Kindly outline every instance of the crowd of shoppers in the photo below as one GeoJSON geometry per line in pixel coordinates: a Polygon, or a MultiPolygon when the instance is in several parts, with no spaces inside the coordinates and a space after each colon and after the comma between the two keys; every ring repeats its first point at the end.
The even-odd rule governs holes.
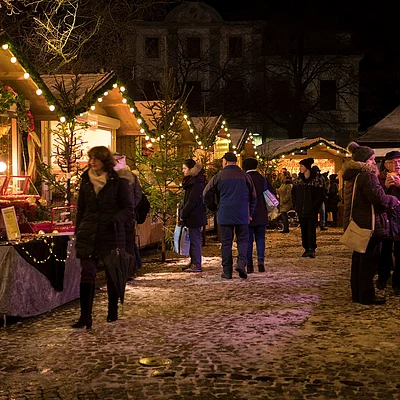
{"type": "MultiPolygon", "coordinates": [[[[316,227],[324,228],[328,219],[328,213],[332,213],[332,226],[338,226],[339,183],[337,174],[323,176],[311,157],[299,161],[299,174],[294,178],[285,168],[281,172],[276,192],[273,184],[259,172],[257,158],[244,158],[241,169],[237,164],[237,155],[228,151],[222,158],[222,169],[207,183],[202,165],[193,159],[184,160],[182,168],[184,196],[179,211],[180,223],[189,229],[190,245],[190,263],[182,269],[187,272],[202,272],[202,240],[201,229],[207,225],[206,207],[216,213],[221,236],[222,279],[232,279],[234,263],[232,251],[233,242],[236,236],[238,256],[235,268],[241,278],[246,279],[247,275],[254,272],[253,253],[253,242],[256,246],[258,272],[265,272],[265,235],[270,216],[263,196],[267,190],[280,199],[279,209],[283,224],[282,233],[289,233],[288,213],[293,207],[300,223],[303,257],[315,258],[317,245],[316,227]]],[[[341,173],[344,182],[343,197],[343,227],[345,231],[351,218],[362,228],[374,228],[365,253],[354,251],[352,255],[350,284],[353,302],[369,305],[385,304],[385,298],[377,296],[373,281],[377,273],[377,288],[383,290],[390,278],[395,296],[400,294],[400,151],[387,152],[378,173],[373,149],[352,142],[347,146],[352,158],[344,164],[341,173]]],[[[89,159],[88,168],[82,175],[77,205],[76,236],[76,252],[81,264],[80,303],[80,318],[72,327],[91,329],[96,272],[99,264],[116,248],[124,249],[134,258],[139,257],[135,239],[135,207],[141,199],[142,191],[138,178],[127,167],[117,172],[113,169],[116,163],[110,150],[103,146],[96,146],[88,152],[89,159]]],[[[107,322],[118,320],[118,295],[106,268],[108,303],[107,322]]],[[[133,280],[134,269],[129,274],[133,280]]]]}

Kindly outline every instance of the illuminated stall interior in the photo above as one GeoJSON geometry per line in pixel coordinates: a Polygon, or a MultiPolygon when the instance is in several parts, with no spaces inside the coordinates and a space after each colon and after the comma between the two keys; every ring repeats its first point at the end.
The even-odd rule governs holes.
{"type": "Polygon", "coordinates": [[[299,172],[299,161],[305,158],[314,158],[316,164],[320,169],[322,173],[328,172],[328,175],[335,173],[339,175],[338,178],[341,178],[340,170],[344,161],[349,155],[343,147],[337,145],[333,142],[320,137],[316,138],[306,138],[292,139],[272,140],[261,145],[257,146],[257,150],[262,158],[269,161],[280,169],[284,167],[292,174],[299,172]]]}

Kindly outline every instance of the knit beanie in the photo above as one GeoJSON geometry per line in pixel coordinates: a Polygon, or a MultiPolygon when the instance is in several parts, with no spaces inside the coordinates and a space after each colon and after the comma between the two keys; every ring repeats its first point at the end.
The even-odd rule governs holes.
{"type": "Polygon", "coordinates": [[[301,166],[302,165],[304,166],[309,170],[311,170],[311,167],[314,162],[314,159],[312,158],[308,158],[304,159],[299,162],[301,166]]]}
{"type": "Polygon", "coordinates": [[[187,166],[190,170],[191,169],[196,165],[196,162],[192,159],[187,159],[185,160],[184,160],[183,164],[187,166]]]}
{"type": "Polygon", "coordinates": [[[360,162],[366,162],[373,154],[374,156],[374,150],[367,146],[361,146],[357,143],[356,142],[352,142],[347,146],[347,150],[352,154],[352,160],[360,162]]]}
{"type": "Polygon", "coordinates": [[[254,170],[257,169],[258,163],[257,159],[253,158],[245,158],[242,163],[242,167],[244,171],[254,170]]]}
{"type": "Polygon", "coordinates": [[[232,152],[226,152],[222,158],[229,162],[237,162],[237,156],[232,152]]]}

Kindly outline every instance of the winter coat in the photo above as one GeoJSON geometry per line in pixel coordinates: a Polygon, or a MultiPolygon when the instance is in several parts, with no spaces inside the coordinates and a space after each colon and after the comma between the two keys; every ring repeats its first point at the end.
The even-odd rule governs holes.
{"type": "Polygon", "coordinates": [[[77,219],[75,231],[76,235],[76,250],[77,258],[95,258],[104,259],[115,247],[125,248],[125,222],[133,216],[134,203],[132,191],[127,180],[119,178],[115,171],[111,170],[107,176],[107,181],[104,187],[100,190],[96,196],[93,185],[89,179],[88,170],[83,173],[80,186],[77,205],[77,219]]]}
{"type": "Polygon", "coordinates": [[[212,178],[203,191],[203,200],[205,205],[212,211],[218,210],[217,217],[218,223],[224,225],[245,225],[249,224],[249,217],[253,215],[257,200],[256,193],[253,182],[249,175],[236,165],[228,165],[212,178]]]}
{"type": "Polygon", "coordinates": [[[362,228],[371,229],[372,223],[372,216],[371,203],[374,207],[375,221],[375,229],[373,235],[375,237],[385,238],[389,236],[389,223],[386,211],[388,208],[396,206],[399,201],[396,197],[390,195],[386,195],[378,179],[376,165],[372,165],[351,160],[343,166],[344,192],[344,231],[349,223],[353,188],[355,179],[358,175],[356,186],[355,197],[353,201],[352,219],[362,228]]]}
{"type": "Polygon", "coordinates": [[[257,201],[253,215],[249,225],[251,226],[266,225],[268,224],[268,213],[265,202],[263,192],[268,189],[275,194],[275,190],[272,186],[257,170],[252,170],[247,172],[253,182],[256,192],[257,201]]]}
{"type": "Polygon", "coordinates": [[[201,227],[207,225],[206,208],[203,202],[202,195],[205,185],[205,178],[204,171],[201,164],[197,164],[189,170],[189,175],[185,176],[183,180],[184,197],[180,211],[180,217],[183,226],[191,228],[201,227]]]}
{"type": "Polygon", "coordinates": [[[286,177],[286,179],[278,189],[277,192],[279,196],[279,203],[280,201],[279,208],[280,212],[287,212],[292,209],[293,205],[292,194],[293,185],[291,177],[286,177]]]}
{"type": "Polygon", "coordinates": [[[324,202],[325,198],[324,192],[325,188],[323,179],[318,175],[316,171],[312,170],[311,169],[309,178],[307,180],[303,173],[299,173],[298,178],[294,181],[292,191],[292,199],[295,210],[299,216],[306,217],[310,217],[318,213],[321,205],[324,202]]]}
{"type": "MultiPolygon", "coordinates": [[[[138,205],[142,197],[142,189],[139,180],[135,174],[129,170],[122,169],[117,171],[118,176],[127,180],[131,188],[131,193],[133,197],[132,200],[133,200],[134,208],[138,205]]],[[[136,215],[134,210],[132,218],[128,218],[125,223],[126,232],[132,235],[134,231],[136,215]]]]}
{"type": "Polygon", "coordinates": [[[334,180],[330,180],[330,183],[328,193],[328,197],[326,203],[326,211],[329,212],[337,212],[338,210],[338,204],[340,201],[340,197],[338,193],[339,189],[339,185],[338,187],[339,181],[336,179],[332,179],[334,180]]]}
{"type": "MultiPolygon", "coordinates": [[[[389,208],[387,212],[388,217],[390,225],[390,238],[395,241],[400,241],[400,207],[395,207],[393,208],[389,208]]],[[[392,185],[387,189],[385,185],[386,177],[386,172],[381,172],[378,176],[380,182],[386,194],[392,195],[399,199],[400,199],[400,189],[398,186],[392,185]]]]}

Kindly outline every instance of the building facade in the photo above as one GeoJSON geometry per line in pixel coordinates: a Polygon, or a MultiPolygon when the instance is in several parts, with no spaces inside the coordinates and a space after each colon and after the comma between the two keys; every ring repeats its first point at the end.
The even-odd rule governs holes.
{"type": "Polygon", "coordinates": [[[192,117],[209,112],[215,115],[222,114],[229,118],[231,128],[248,128],[253,132],[260,133],[263,139],[307,136],[312,137],[320,135],[343,143],[356,134],[358,127],[358,80],[360,55],[353,49],[351,34],[340,32],[325,32],[319,35],[305,27],[296,31],[290,26],[273,26],[269,21],[224,21],[216,10],[202,2],[191,2],[177,6],[166,17],[163,22],[146,22],[138,23],[128,49],[136,55],[132,71],[133,82],[131,89],[135,97],[156,98],[164,74],[167,68],[173,69],[181,94],[185,89],[190,92],[187,104],[192,117]]]}

